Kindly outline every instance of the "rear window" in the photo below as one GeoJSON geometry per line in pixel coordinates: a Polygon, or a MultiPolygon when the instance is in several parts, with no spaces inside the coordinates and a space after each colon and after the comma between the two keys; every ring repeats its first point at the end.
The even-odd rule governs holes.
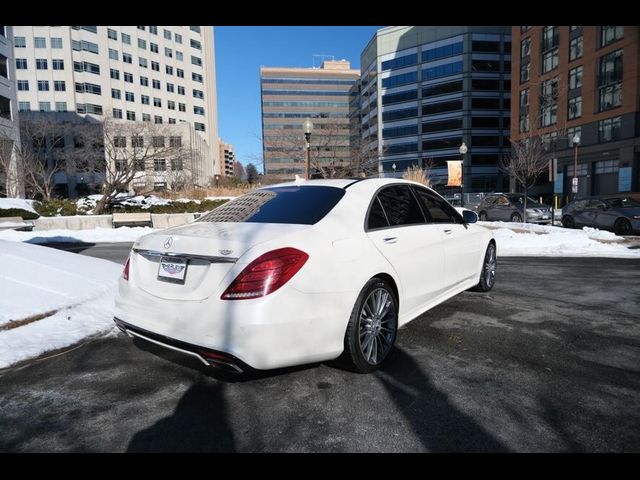
{"type": "Polygon", "coordinates": [[[257,190],[246,194],[220,206],[202,217],[197,221],[206,222],[236,222],[298,224],[313,225],[326,216],[335,206],[346,193],[344,189],[326,186],[294,186],[290,187],[277,187],[257,190]]]}

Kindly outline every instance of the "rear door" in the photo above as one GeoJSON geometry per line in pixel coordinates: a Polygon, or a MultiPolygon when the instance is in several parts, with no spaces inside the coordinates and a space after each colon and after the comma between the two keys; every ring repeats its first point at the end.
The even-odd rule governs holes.
{"type": "Polygon", "coordinates": [[[501,221],[510,221],[511,211],[512,213],[512,208],[507,198],[503,196],[499,196],[494,203],[491,210],[491,214],[496,220],[501,221]]]}
{"type": "Polygon", "coordinates": [[[461,217],[451,205],[435,193],[425,188],[412,186],[431,225],[442,232],[444,239],[444,278],[447,289],[453,288],[471,278],[479,278],[478,264],[485,246],[480,243],[480,234],[468,229],[461,217]]]}
{"type": "Polygon", "coordinates": [[[387,186],[380,190],[371,203],[367,219],[367,235],[377,248],[391,264],[399,276],[404,294],[401,304],[403,311],[411,311],[433,300],[445,290],[443,275],[444,269],[443,233],[441,228],[427,223],[419,204],[407,184],[387,186]]]}

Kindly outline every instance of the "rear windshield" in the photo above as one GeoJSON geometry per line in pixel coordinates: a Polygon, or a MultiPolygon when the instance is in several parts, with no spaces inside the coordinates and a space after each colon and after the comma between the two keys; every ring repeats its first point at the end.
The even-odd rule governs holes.
{"type": "Polygon", "coordinates": [[[345,190],[340,188],[325,186],[293,186],[289,187],[276,187],[257,190],[246,194],[218,207],[202,217],[197,221],[208,222],[241,222],[264,223],[299,224],[314,225],[328,214],[345,194],[345,190]]]}
{"type": "Polygon", "coordinates": [[[609,198],[605,200],[609,205],[616,208],[625,207],[640,207],[640,202],[630,197],[618,197],[616,198],[609,198]]]}

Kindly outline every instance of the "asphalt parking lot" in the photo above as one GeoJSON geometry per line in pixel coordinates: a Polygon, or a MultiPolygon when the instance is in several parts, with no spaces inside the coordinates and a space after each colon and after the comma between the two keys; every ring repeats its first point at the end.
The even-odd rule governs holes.
{"type": "MultiPolygon", "coordinates": [[[[609,259],[500,258],[496,288],[488,294],[467,292],[435,308],[400,331],[396,347],[383,369],[372,375],[358,375],[322,364],[238,377],[206,370],[177,354],[132,341],[121,334],[88,342],[65,353],[0,372],[0,452],[144,452],[627,452],[640,452],[640,296],[640,261],[609,259]]],[[[114,259],[127,252],[108,250],[114,259]]]]}

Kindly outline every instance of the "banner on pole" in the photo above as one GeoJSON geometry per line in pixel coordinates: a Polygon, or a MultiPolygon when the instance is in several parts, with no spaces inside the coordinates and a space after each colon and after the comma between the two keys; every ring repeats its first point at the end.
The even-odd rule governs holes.
{"type": "Polygon", "coordinates": [[[455,161],[447,161],[448,171],[448,181],[447,186],[462,186],[462,161],[457,160],[455,161]]]}

